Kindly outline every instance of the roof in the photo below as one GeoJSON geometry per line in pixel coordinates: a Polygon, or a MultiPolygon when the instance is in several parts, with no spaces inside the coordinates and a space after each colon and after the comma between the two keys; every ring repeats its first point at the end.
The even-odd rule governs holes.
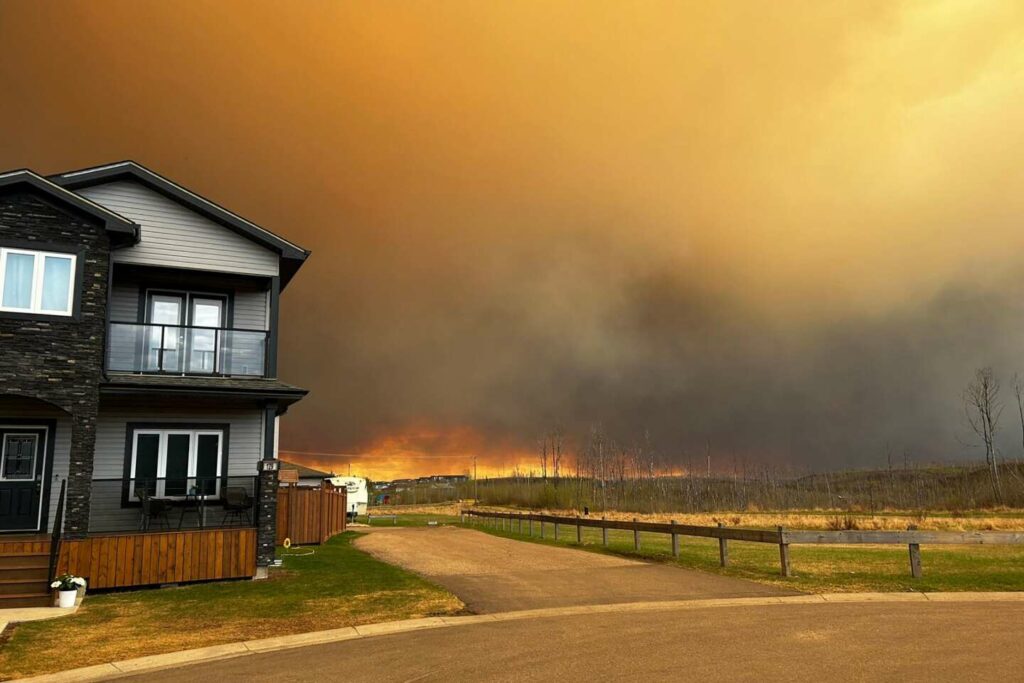
{"type": "Polygon", "coordinates": [[[281,290],[285,287],[309,255],[309,251],[244,218],[208,199],[199,195],[134,161],[127,160],[53,175],[48,178],[53,183],[70,191],[115,181],[128,179],[139,183],[223,226],[279,254],[281,258],[281,290]]]}
{"type": "Polygon", "coordinates": [[[326,478],[334,476],[333,473],[328,473],[296,463],[289,462],[284,460],[280,460],[281,469],[292,469],[297,470],[300,478],[304,477],[311,478],[326,478]]]}
{"type": "Polygon", "coordinates": [[[140,228],[137,224],[103,206],[77,194],[48,179],[41,176],[28,169],[20,169],[0,174],[0,190],[8,189],[31,188],[45,195],[63,205],[97,220],[110,232],[116,235],[115,243],[132,244],[138,241],[140,228]]]}
{"type": "Polygon", "coordinates": [[[274,399],[286,406],[296,402],[307,394],[308,390],[297,387],[275,379],[160,375],[110,374],[100,387],[103,394],[127,394],[150,393],[218,396],[225,397],[243,397],[267,399],[274,399]]]}

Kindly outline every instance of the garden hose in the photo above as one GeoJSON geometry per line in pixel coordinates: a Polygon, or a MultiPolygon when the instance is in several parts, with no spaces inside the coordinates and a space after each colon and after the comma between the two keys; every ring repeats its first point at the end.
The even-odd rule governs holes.
{"type": "MultiPolygon", "coordinates": [[[[301,557],[315,555],[315,549],[311,547],[294,546],[295,551],[306,551],[304,552],[286,552],[283,556],[286,557],[301,557]]],[[[288,551],[293,548],[292,543],[290,538],[286,538],[283,543],[285,550],[288,551]]]]}

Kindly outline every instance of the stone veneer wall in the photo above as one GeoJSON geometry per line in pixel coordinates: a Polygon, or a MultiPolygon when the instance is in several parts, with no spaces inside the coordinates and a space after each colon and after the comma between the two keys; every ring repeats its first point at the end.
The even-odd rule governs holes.
{"type": "Polygon", "coordinates": [[[72,418],[70,461],[64,530],[70,536],[84,536],[88,528],[90,491],[103,360],[110,246],[108,234],[98,221],[61,208],[31,191],[0,192],[0,245],[79,253],[76,268],[81,271],[81,286],[75,291],[78,313],[74,318],[51,316],[20,317],[0,311],[0,394],[31,397],[46,401],[68,412],[72,418]]]}
{"type": "Polygon", "coordinates": [[[257,538],[257,566],[269,566],[274,563],[276,548],[276,534],[278,475],[278,471],[264,471],[259,473],[259,489],[256,512],[257,538]]]}

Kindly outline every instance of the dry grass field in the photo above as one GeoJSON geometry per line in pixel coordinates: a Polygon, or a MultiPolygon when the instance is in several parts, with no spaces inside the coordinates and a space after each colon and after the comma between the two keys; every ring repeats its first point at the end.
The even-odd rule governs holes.
{"type": "MultiPolygon", "coordinates": [[[[952,531],[1024,531],[1024,510],[1003,508],[963,513],[927,513],[893,510],[873,514],[835,510],[788,511],[782,512],[757,511],[701,513],[638,513],[609,511],[605,513],[591,512],[591,516],[619,520],[631,520],[635,518],[641,521],[666,523],[674,520],[678,523],[703,526],[714,526],[721,522],[727,526],[773,529],[778,526],[794,529],[823,530],[904,530],[912,524],[923,530],[952,531]]],[[[402,515],[432,515],[455,517],[466,504],[452,502],[440,504],[392,506],[375,510],[381,513],[385,510],[402,515]]],[[[577,510],[550,508],[529,511],[516,508],[480,505],[473,509],[506,512],[530,512],[571,517],[581,513],[577,510]]]]}

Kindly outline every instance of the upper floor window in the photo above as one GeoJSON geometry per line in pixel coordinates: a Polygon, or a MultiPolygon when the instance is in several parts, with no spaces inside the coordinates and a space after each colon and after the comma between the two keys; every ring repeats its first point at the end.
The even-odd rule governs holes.
{"type": "Polygon", "coordinates": [[[77,257],[71,254],[48,252],[10,248],[0,248],[0,311],[66,316],[72,315],[74,300],[74,278],[77,257]]]}

